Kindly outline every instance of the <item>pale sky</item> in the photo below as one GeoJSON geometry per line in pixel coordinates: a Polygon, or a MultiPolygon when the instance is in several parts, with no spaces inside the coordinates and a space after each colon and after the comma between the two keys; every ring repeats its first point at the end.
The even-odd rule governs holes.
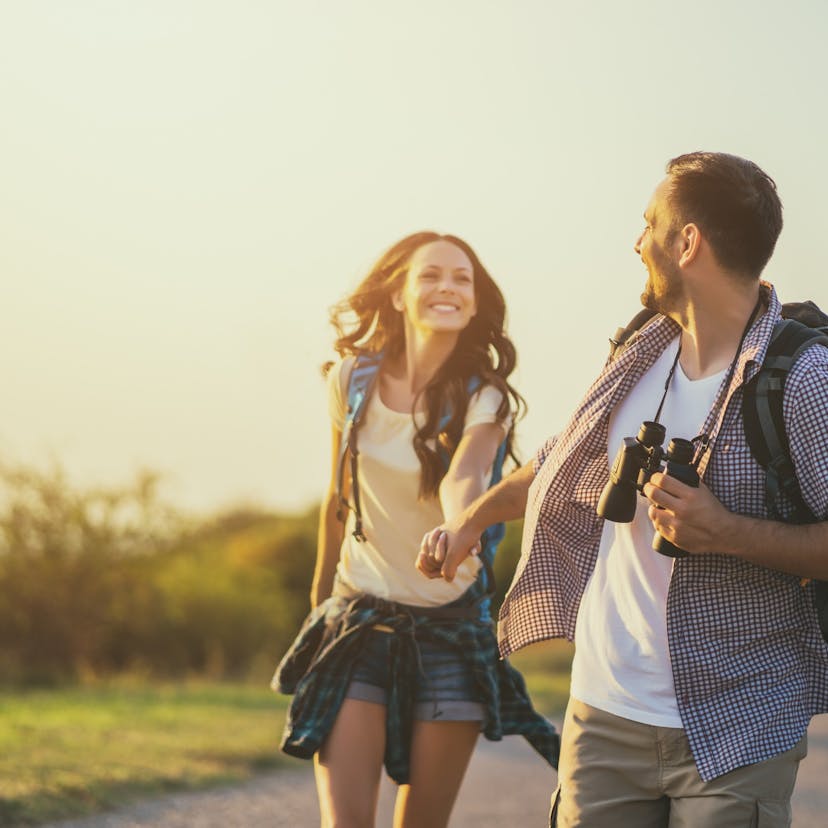
{"type": "Polygon", "coordinates": [[[524,458],[561,425],[605,358],[608,336],[636,312],[646,273],[631,249],[648,199],[670,156],[701,148],[749,156],[775,178],[785,207],[785,230],[766,274],[785,300],[810,297],[828,307],[822,258],[828,186],[826,101],[828,6],[823,0],[700,0],[690,3],[469,0],[265,2],[182,0],[0,0],[0,331],[0,462],[46,466],[57,461],[79,485],[125,484],[140,467],[164,473],[168,498],[186,509],[205,511],[246,502],[284,511],[308,506],[322,494],[329,470],[329,425],[319,364],[332,356],[328,307],[352,289],[384,249],[409,232],[427,228],[458,234],[471,244],[503,290],[520,362],[514,381],[530,405],[518,435],[524,458]]]}

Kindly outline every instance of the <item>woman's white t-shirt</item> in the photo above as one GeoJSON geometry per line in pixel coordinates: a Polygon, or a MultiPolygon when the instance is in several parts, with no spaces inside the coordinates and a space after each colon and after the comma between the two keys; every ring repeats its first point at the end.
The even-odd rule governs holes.
{"type": "MultiPolygon", "coordinates": [[[[420,464],[413,447],[415,428],[411,413],[397,412],[385,406],[376,387],[370,397],[358,433],[360,502],[365,542],[353,538],[354,514],[349,513],[336,574],[347,587],[387,599],[417,606],[441,605],[456,599],[472,584],[481,562],[475,557],[467,558],[460,566],[453,582],[426,578],[414,567],[423,535],[443,522],[443,513],[437,497],[419,500],[420,464]]],[[[486,385],[470,398],[463,431],[479,424],[497,422],[496,413],[502,398],[501,391],[486,385]]],[[[328,373],[329,412],[333,423],[341,430],[344,424],[347,396],[343,387],[343,367],[348,376],[354,359],[347,358],[336,363],[328,373]]],[[[491,473],[490,467],[482,480],[483,489],[487,488],[491,473]]],[[[504,436],[511,422],[504,422],[504,436]]]]}

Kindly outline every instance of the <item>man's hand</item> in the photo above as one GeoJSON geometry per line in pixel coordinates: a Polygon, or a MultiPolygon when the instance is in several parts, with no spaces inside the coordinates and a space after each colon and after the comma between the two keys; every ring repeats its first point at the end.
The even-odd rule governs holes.
{"type": "Polygon", "coordinates": [[[698,488],[689,486],[678,480],[662,473],[654,473],[642,491],[651,502],[648,515],[656,531],[673,544],[691,554],[701,554],[728,551],[729,533],[735,516],[720,502],[704,484],[700,483],[698,488]]]}
{"type": "Polygon", "coordinates": [[[480,533],[463,523],[461,519],[436,528],[425,534],[422,540],[416,564],[417,569],[428,578],[444,577],[447,581],[452,581],[460,564],[468,555],[477,555],[481,552],[480,533]]]}

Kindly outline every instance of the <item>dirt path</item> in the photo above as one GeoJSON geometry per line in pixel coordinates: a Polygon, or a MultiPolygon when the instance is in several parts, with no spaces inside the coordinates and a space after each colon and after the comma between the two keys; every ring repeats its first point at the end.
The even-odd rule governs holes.
{"type": "MultiPolygon", "coordinates": [[[[54,823],[51,828],[242,828],[255,825],[264,828],[317,828],[318,822],[312,775],[310,765],[303,763],[294,768],[264,775],[244,785],[197,794],[180,794],[142,802],[118,812],[87,819],[54,823]]],[[[452,819],[451,828],[541,828],[546,825],[548,800],[555,783],[555,775],[520,737],[509,737],[499,744],[481,740],[473,758],[452,819]]],[[[809,755],[801,765],[794,800],[794,828],[810,828],[826,824],[828,811],[828,714],[813,720],[809,733],[809,755]]],[[[383,784],[377,828],[390,827],[394,793],[392,783],[383,784]]]]}

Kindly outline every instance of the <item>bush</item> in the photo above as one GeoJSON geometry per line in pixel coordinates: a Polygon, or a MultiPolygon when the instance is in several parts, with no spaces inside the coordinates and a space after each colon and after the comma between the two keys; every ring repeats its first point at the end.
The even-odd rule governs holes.
{"type": "Polygon", "coordinates": [[[156,476],[141,474],[133,486],[123,490],[79,492],[72,491],[59,470],[49,475],[19,470],[0,470],[0,597],[0,675],[8,681],[47,682],[76,677],[82,672],[100,668],[108,644],[109,626],[117,599],[131,590],[132,560],[158,554],[171,536],[174,519],[171,512],[158,503],[156,476]]]}
{"type": "Polygon", "coordinates": [[[165,678],[199,673],[216,678],[247,676],[252,669],[271,669],[298,629],[307,607],[315,553],[316,513],[287,517],[254,512],[229,514],[191,527],[159,500],[155,476],[143,475],[123,490],[74,492],[59,471],[51,474],[0,470],[0,679],[5,683],[52,683],[133,670],[165,678]]]}

